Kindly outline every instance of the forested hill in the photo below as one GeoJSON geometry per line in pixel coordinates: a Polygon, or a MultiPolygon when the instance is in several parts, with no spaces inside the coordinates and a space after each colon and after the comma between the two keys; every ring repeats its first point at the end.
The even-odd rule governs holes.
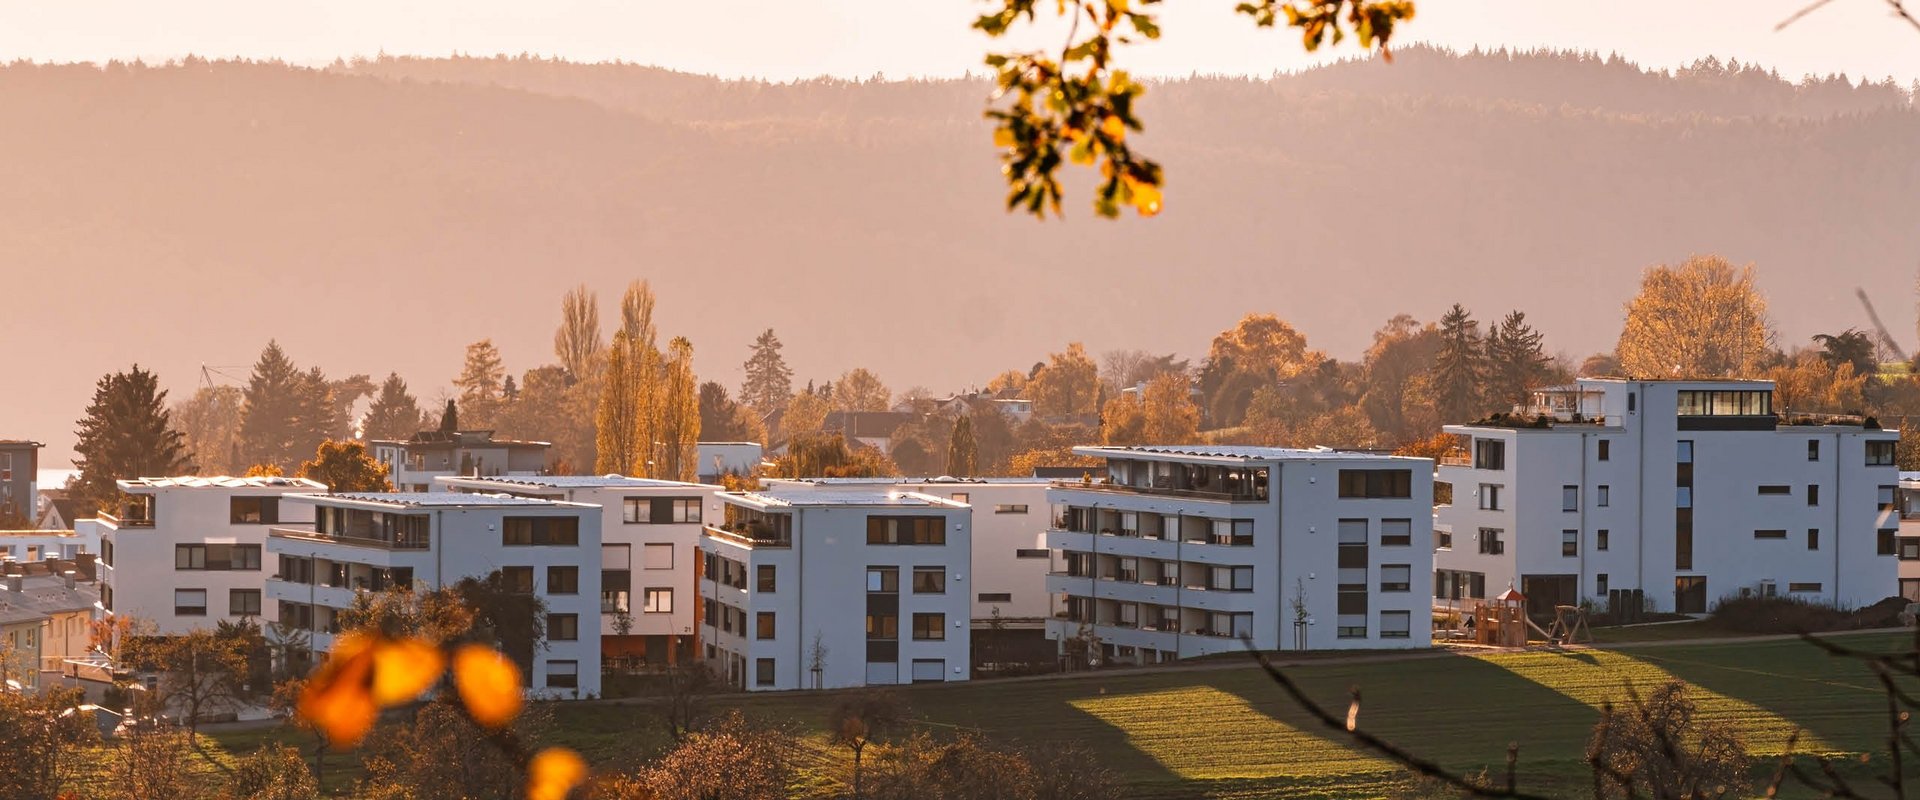
{"type": "Polygon", "coordinates": [[[729,82],[641,67],[508,59],[386,60],[320,69],[197,61],[171,67],[0,67],[0,249],[8,330],[30,343],[5,373],[0,435],[45,439],[57,467],[95,378],[138,359],[179,391],[199,378],[198,365],[249,364],[269,337],[332,374],[400,372],[429,396],[456,373],[465,343],[492,336],[514,371],[548,360],[561,290],[584,280],[608,303],[630,277],[651,277],[661,294],[661,331],[691,336],[702,373],[733,384],[754,334],[775,327],[802,380],[866,365],[895,386],[960,387],[1080,339],[1093,351],[1132,346],[1201,356],[1210,337],[1249,310],[1273,311],[1296,324],[1316,347],[1351,358],[1395,312],[1431,319],[1456,300],[1485,317],[1522,307],[1558,348],[1578,356],[1610,346],[1641,267],[1703,251],[1757,263],[1784,343],[1864,323],[1852,287],[1876,290],[1896,332],[1913,331],[1912,288],[1920,254],[1920,114],[1899,87],[1823,81],[1797,86],[1757,71],[1710,64],[1677,74],[1649,73],[1610,59],[1550,54],[1450,54],[1414,49],[1389,64],[1349,63],[1273,80],[1195,78],[1156,85],[1144,101],[1149,132],[1136,140],[1168,168],[1167,212],[1152,221],[1090,219],[1083,189],[1069,199],[1070,220],[1043,224],[1006,215],[979,82],[729,82]]]}

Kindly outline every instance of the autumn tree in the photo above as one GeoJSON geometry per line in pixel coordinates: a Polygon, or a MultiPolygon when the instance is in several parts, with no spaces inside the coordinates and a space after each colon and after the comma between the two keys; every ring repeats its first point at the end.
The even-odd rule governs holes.
{"type": "Polygon", "coordinates": [[[53,687],[43,692],[0,691],[0,752],[7,755],[0,759],[0,787],[5,787],[6,796],[20,800],[57,800],[62,791],[95,757],[89,750],[100,738],[89,714],[69,712],[86,701],[82,690],[53,687]]]}
{"type": "Polygon", "coordinates": [[[782,353],[783,345],[770,327],[761,333],[754,342],[750,356],[743,365],[745,376],[740,392],[740,402],[752,408],[763,418],[783,410],[793,395],[792,372],[785,362],[782,353]]]}
{"type": "Polygon", "coordinates": [[[690,482],[696,479],[698,471],[697,445],[701,435],[701,419],[697,397],[697,382],[692,365],[693,347],[686,337],[676,337],[669,343],[668,356],[658,390],[661,407],[658,430],[660,457],[657,465],[649,476],[690,482]]]}
{"type": "Polygon", "coordinates": [[[314,406],[307,375],[299,370],[276,341],[270,341],[254,365],[243,394],[244,404],[239,436],[241,461],[248,464],[271,464],[284,467],[294,464],[318,443],[304,442],[303,420],[314,406]]]}
{"type": "Polygon", "coordinates": [[[1116,394],[1124,389],[1142,385],[1163,374],[1188,374],[1191,370],[1190,362],[1173,354],[1156,355],[1147,351],[1134,349],[1109,351],[1102,355],[1099,371],[1102,381],[1110,394],[1116,394]]]}
{"type": "Polygon", "coordinates": [[[1630,708],[1605,707],[1588,744],[1586,760],[1596,768],[1595,797],[1701,798],[1748,795],[1747,752],[1729,720],[1703,717],[1683,681],[1671,679],[1645,698],[1635,697],[1630,708]]]}
{"type": "Polygon", "coordinates": [[[1820,346],[1822,359],[1830,366],[1836,368],[1842,364],[1852,365],[1855,375],[1874,375],[1879,370],[1875,342],[1867,333],[1850,328],[1838,334],[1818,334],[1812,337],[1812,341],[1820,346]]]}
{"type": "Polygon", "coordinates": [[[1210,346],[1208,357],[1200,372],[1200,385],[1212,426],[1225,427],[1241,424],[1256,391],[1291,379],[1319,365],[1325,358],[1324,354],[1307,349],[1307,339],[1290,325],[1272,314],[1245,315],[1234,327],[1216,336],[1210,346]]]}
{"type": "Polygon", "coordinates": [[[954,422],[948,448],[946,474],[957,477],[969,477],[976,474],[978,467],[978,445],[973,432],[973,424],[970,416],[962,414],[954,422]]]}
{"type": "Polygon", "coordinates": [[[812,392],[801,392],[792,397],[781,417],[780,425],[783,437],[792,439],[818,433],[823,429],[825,417],[832,410],[829,401],[812,392]]]}
{"type": "Polygon", "coordinates": [[[1103,444],[1119,446],[1142,444],[1147,442],[1145,429],[1146,423],[1143,404],[1138,392],[1124,392],[1107,401],[1102,408],[1101,417],[1100,439],[1103,444]]]}
{"type": "Polygon", "coordinates": [[[1693,256],[1677,267],[1659,265],[1644,272],[1640,291],[1626,307],[1626,321],[1617,346],[1620,367],[1628,376],[1642,378],[1705,378],[1733,376],[1758,369],[1771,352],[1774,337],[1766,319],[1767,303],[1756,287],[1752,265],[1738,268],[1719,256],[1693,256]]]}
{"type": "MultiPolygon", "coordinates": [[[[353,795],[374,800],[519,800],[525,775],[522,765],[502,756],[488,742],[489,732],[474,722],[454,701],[444,694],[420,706],[410,717],[376,728],[365,745],[364,775],[353,795]]],[[[512,727],[516,734],[529,737],[545,726],[546,714],[524,716],[512,727]]]]}
{"type": "Polygon", "coordinates": [[[1861,413],[1865,407],[1868,376],[1856,374],[1852,363],[1843,361],[1836,365],[1827,359],[1823,353],[1803,351],[1786,362],[1767,371],[1765,377],[1775,382],[1773,405],[1781,411],[1824,413],[1861,413]]]}
{"type": "Polygon", "coordinates": [[[898,475],[898,468],[885,455],[871,447],[851,447],[840,433],[815,433],[797,436],[789,440],[786,453],[773,461],[772,475],[792,478],[813,477],[870,477],[898,475]]]}
{"type": "Polygon", "coordinates": [[[737,710],[707,729],[693,733],[653,764],[632,776],[615,780],[604,796],[606,800],[784,800],[796,775],[797,741],[783,730],[752,725],[737,710]]]}
{"type": "Polygon", "coordinates": [[[453,382],[459,393],[457,399],[466,416],[466,425],[478,429],[491,428],[503,402],[503,380],[505,373],[500,352],[489,337],[467,346],[463,368],[453,382]]]}
{"type": "Polygon", "coordinates": [[[78,421],[75,467],[77,471],[69,490],[79,509],[111,509],[117,514],[120,496],[117,479],[184,474],[193,471],[182,434],[174,428],[165,404],[166,392],[158,388],[156,375],[135,365],[130,370],[101,377],[84,417],[78,421]]]}
{"type": "Polygon", "coordinates": [[[1433,365],[1429,372],[1436,407],[1441,419],[1447,422],[1466,422],[1478,417],[1484,409],[1482,399],[1487,373],[1486,351],[1477,322],[1464,307],[1456,303],[1442,317],[1439,324],[1439,345],[1433,365]]]}
{"type": "Polygon", "coordinates": [[[715,380],[700,384],[698,395],[701,437],[708,441],[757,442],[766,443],[766,431],[757,415],[751,408],[732,399],[726,387],[715,380]]]}
{"type": "Polygon", "coordinates": [[[319,785],[297,749],[282,744],[270,742],[237,761],[220,800],[318,800],[321,796],[319,785]]]}
{"type": "Polygon", "coordinates": [[[597,459],[596,472],[603,474],[641,475],[641,471],[637,463],[643,456],[644,449],[639,438],[642,425],[640,417],[645,413],[642,402],[639,368],[635,361],[631,339],[624,329],[615,334],[602,378],[602,395],[596,415],[596,443],[597,459]]]}
{"type": "Polygon", "coordinates": [[[232,708],[243,699],[248,668],[244,641],[238,637],[220,636],[213,630],[202,628],[185,633],[166,636],[143,637],[137,641],[128,654],[129,661],[160,673],[158,690],[163,702],[179,711],[190,738],[197,735],[197,727],[204,717],[214,712],[232,708]]]}
{"type": "Polygon", "coordinates": [[[1143,436],[1146,442],[1160,444],[1183,444],[1196,442],[1198,438],[1199,409],[1192,399],[1190,383],[1182,374],[1166,373],[1150,381],[1142,394],[1143,436]]]}
{"type": "Polygon", "coordinates": [[[851,772],[851,797],[857,800],[863,797],[862,786],[863,757],[868,746],[875,741],[883,741],[905,720],[906,714],[898,696],[887,690],[864,690],[845,695],[832,707],[827,720],[828,733],[834,743],[846,748],[853,757],[851,772]]]}
{"type": "Polygon", "coordinates": [[[369,455],[364,443],[356,440],[327,440],[318,447],[314,458],[301,463],[297,476],[325,484],[329,491],[336,493],[361,492],[390,492],[394,489],[389,477],[389,467],[369,455]]]}
{"type": "Polygon", "coordinates": [[[1064,352],[1052,353],[1042,367],[1033,373],[1023,392],[1024,396],[1033,401],[1035,414],[1047,418],[1083,417],[1098,413],[1100,386],[1098,367],[1081,342],[1071,342],[1064,352]]]}
{"type": "Polygon", "coordinates": [[[362,423],[362,437],[367,440],[406,440],[427,426],[426,416],[413,395],[409,393],[407,383],[396,373],[390,373],[382,383],[362,423]]]}
{"type": "Polygon", "coordinates": [[[183,441],[198,469],[207,474],[226,475],[241,471],[243,466],[235,462],[243,402],[243,395],[239,388],[231,386],[202,386],[187,399],[174,404],[170,411],[172,420],[183,435],[183,441]]]}
{"type": "Polygon", "coordinates": [[[600,324],[597,294],[582,284],[570,290],[562,298],[562,320],[555,333],[554,345],[556,358],[571,381],[584,380],[597,371],[606,348],[600,324]]]}
{"type": "Polygon", "coordinates": [[[495,433],[510,438],[546,441],[551,443],[548,464],[555,472],[566,473],[592,469],[596,431],[587,393],[575,390],[586,384],[572,382],[566,370],[558,365],[544,365],[527,371],[520,382],[517,396],[503,405],[494,422],[495,433]]]}
{"type": "Polygon", "coordinates": [[[845,373],[834,383],[832,391],[832,404],[836,410],[858,412],[886,411],[891,405],[891,393],[875,374],[864,368],[856,368],[845,373]]]}
{"type": "Polygon", "coordinates": [[[1431,324],[1423,325],[1409,314],[1397,314],[1375,332],[1373,342],[1364,357],[1365,376],[1360,404],[1375,429],[1391,440],[1402,441],[1419,435],[1413,420],[1437,415],[1425,414],[1419,406],[1421,394],[1412,390],[1415,384],[1427,370],[1439,348],[1438,327],[1431,324]]]}
{"type": "Polygon", "coordinates": [[[1552,375],[1552,359],[1544,352],[1544,336],[1527,323],[1523,312],[1516,310],[1491,327],[1486,338],[1486,394],[1489,405],[1501,409],[1527,405],[1531,391],[1552,375]]]}

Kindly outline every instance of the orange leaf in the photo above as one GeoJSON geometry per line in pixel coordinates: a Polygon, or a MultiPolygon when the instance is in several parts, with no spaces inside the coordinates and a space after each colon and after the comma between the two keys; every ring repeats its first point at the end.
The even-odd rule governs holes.
{"type": "Polygon", "coordinates": [[[583,759],[573,751],[562,748],[547,748],[536,754],[529,763],[526,793],[527,800],[563,800],[571,790],[585,779],[588,769],[583,759]]]}
{"type": "Polygon", "coordinates": [[[1133,182],[1129,185],[1132,190],[1132,203],[1139,215],[1148,217],[1156,215],[1161,209],[1161,190],[1156,186],[1142,182],[1133,182]]]}
{"type": "Polygon", "coordinates": [[[347,634],[341,637],[332,653],[305,686],[296,707],[297,713],[324,735],[330,743],[349,748],[355,746],[371,728],[379,710],[372,696],[374,661],[369,638],[347,634]]]}
{"type": "Polygon", "coordinates": [[[1107,116],[1102,123],[1102,131],[1111,139],[1118,141],[1125,139],[1126,130],[1125,125],[1118,116],[1107,116]]]}
{"type": "Polygon", "coordinates": [[[456,688],[468,711],[476,721],[485,726],[499,728],[509,724],[521,709],[523,701],[519,671],[516,666],[497,650],[478,644],[466,644],[456,651],[453,661],[456,688]]]}
{"type": "Polygon", "coordinates": [[[374,701],[381,708],[412,701],[436,682],[445,668],[445,658],[437,646],[424,640],[410,638],[395,640],[383,640],[376,642],[372,650],[374,667],[372,692],[374,701]]]}

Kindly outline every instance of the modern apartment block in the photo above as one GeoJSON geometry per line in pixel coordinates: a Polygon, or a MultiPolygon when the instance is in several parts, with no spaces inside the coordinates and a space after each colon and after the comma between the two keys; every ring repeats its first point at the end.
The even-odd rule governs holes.
{"type": "Polygon", "coordinates": [[[1053,515],[1045,543],[1062,554],[1063,564],[1045,580],[1056,606],[1047,633],[1072,660],[1105,664],[1154,663],[1242,649],[1297,649],[1421,648],[1431,644],[1431,460],[1326,450],[1195,445],[1075,448],[1075,453],[1107,460],[1085,480],[1060,481],[1049,493],[1053,515]]]}
{"type": "Polygon", "coordinates": [[[995,478],[872,478],[847,478],[765,479],[767,487],[865,492],[882,491],[918,492],[967,504],[972,508],[971,574],[972,620],[976,627],[991,625],[1038,628],[1051,614],[1050,598],[1045,589],[1046,574],[1051,570],[1051,553],[1045,542],[1049,480],[1029,477],[995,478]]]}
{"type": "Polygon", "coordinates": [[[271,525],[311,523],[311,508],[286,501],[291,494],[326,490],[326,486],[307,479],[279,477],[175,477],[120,480],[116,483],[129,502],[121,515],[99,513],[101,604],[106,613],[129,616],[151,623],[155,634],[171,635],[214,626],[220,619],[263,616],[263,551],[271,525]]]}
{"type": "Polygon", "coordinates": [[[699,648],[696,614],[698,591],[696,584],[703,521],[720,515],[717,486],[609,475],[605,476],[516,476],[492,478],[438,478],[439,482],[457,491],[495,493],[600,506],[601,556],[594,564],[600,571],[600,631],[603,657],[653,665],[695,664],[699,648]]]}
{"type": "Polygon", "coordinates": [[[1896,543],[1899,520],[1894,452],[1898,434],[1852,419],[1794,414],[1774,407],[1771,381],[1645,381],[1582,379],[1573,384],[1538,390],[1528,415],[1444,428],[1461,439],[1464,455],[1442,461],[1437,481],[1451,485],[1452,503],[1435,511],[1452,535],[1436,542],[1437,596],[1454,599],[1497,593],[1511,584],[1529,599],[1530,614],[1548,616],[1554,605],[1590,600],[1602,606],[1703,614],[1720,598],[1752,594],[1783,595],[1848,606],[1868,605],[1898,592],[1896,543]]]}
{"type": "Polygon", "coordinates": [[[590,505],[524,497],[443,492],[422,493],[308,494],[287,499],[313,509],[310,524],[272,528],[267,545],[277,570],[266,583],[270,612],[282,625],[305,630],[311,651],[329,651],[338,632],[336,613],[351,606],[357,594],[399,585],[434,590],[499,571],[517,589],[539,596],[547,608],[546,636],[532,654],[517,655],[532,694],[553,698],[580,698],[600,693],[601,649],[594,627],[600,616],[600,507],[590,505]]]}
{"type": "Polygon", "coordinates": [[[99,553],[98,525],[84,525],[73,530],[36,529],[20,530],[0,530],[0,560],[28,563],[54,559],[75,560],[80,554],[99,553]]]}
{"type": "Polygon", "coordinates": [[[30,527],[37,514],[37,464],[38,452],[44,445],[39,442],[24,440],[0,440],[0,528],[7,527],[10,519],[19,527],[30,527]]]}
{"type": "Polygon", "coordinates": [[[723,514],[707,521],[700,586],[705,654],[710,665],[731,684],[748,690],[827,689],[917,682],[960,681],[970,678],[968,618],[971,606],[971,511],[963,502],[916,492],[800,490],[787,489],[719,494],[723,514]]]}
{"type": "Polygon", "coordinates": [[[1899,595],[1911,602],[1920,602],[1920,472],[1900,472],[1900,517],[1897,547],[1899,595]]]}
{"type": "Polygon", "coordinates": [[[450,431],[419,431],[408,440],[374,440],[370,445],[375,458],[388,467],[391,483],[401,492],[445,491],[446,487],[435,483],[435,478],[445,476],[498,477],[505,476],[533,476],[545,473],[549,442],[495,439],[491,430],[450,431]]]}

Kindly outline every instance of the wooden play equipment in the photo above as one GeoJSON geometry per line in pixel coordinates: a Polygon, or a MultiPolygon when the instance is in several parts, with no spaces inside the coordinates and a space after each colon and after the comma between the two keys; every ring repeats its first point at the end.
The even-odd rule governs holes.
{"type": "Polygon", "coordinates": [[[1589,629],[1586,610],[1580,606],[1566,605],[1555,605],[1555,619],[1546,632],[1547,640],[1554,644],[1578,643],[1582,641],[1592,642],[1593,638],[1589,629]]]}
{"type": "Polygon", "coordinates": [[[1509,647],[1525,647],[1530,623],[1526,616],[1526,598],[1511,586],[1492,601],[1479,603],[1474,614],[1475,633],[1477,643],[1483,645],[1509,647]]]}

